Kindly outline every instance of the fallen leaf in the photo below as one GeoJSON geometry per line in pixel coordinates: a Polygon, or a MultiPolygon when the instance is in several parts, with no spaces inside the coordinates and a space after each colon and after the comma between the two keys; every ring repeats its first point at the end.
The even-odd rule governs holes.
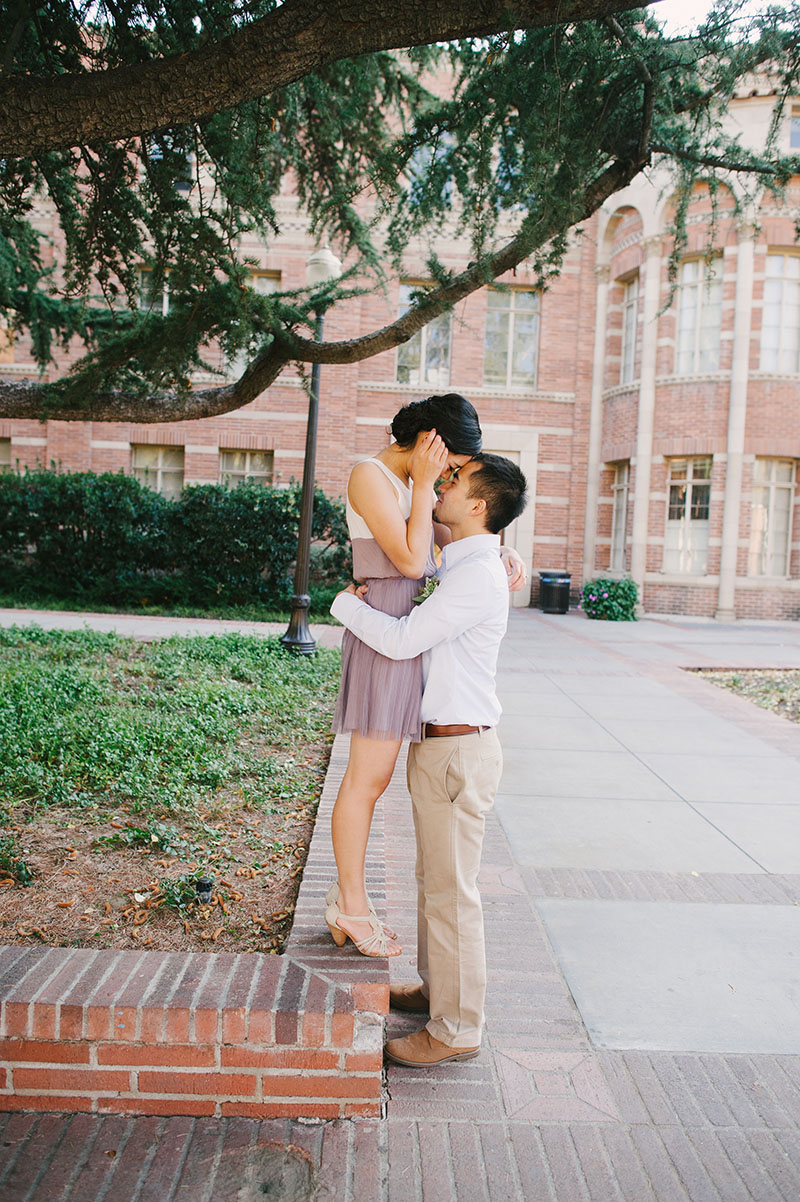
{"type": "Polygon", "coordinates": [[[68,908],[75,904],[76,898],[74,898],[69,901],[63,901],[57,902],[58,907],[63,908],[68,908]]]}

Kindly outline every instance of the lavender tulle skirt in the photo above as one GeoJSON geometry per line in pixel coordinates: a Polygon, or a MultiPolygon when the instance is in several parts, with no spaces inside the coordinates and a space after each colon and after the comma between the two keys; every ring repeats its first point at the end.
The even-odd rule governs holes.
{"type": "MultiPolygon", "coordinates": [[[[409,660],[395,661],[380,655],[346,630],[342,642],[342,679],[333,721],[333,730],[337,733],[358,733],[373,739],[408,739],[419,743],[421,736],[420,711],[422,688],[422,672],[421,655],[409,660]]],[[[368,578],[368,604],[395,617],[403,617],[413,609],[412,598],[418,594],[423,582],[403,577],[368,578]]]]}

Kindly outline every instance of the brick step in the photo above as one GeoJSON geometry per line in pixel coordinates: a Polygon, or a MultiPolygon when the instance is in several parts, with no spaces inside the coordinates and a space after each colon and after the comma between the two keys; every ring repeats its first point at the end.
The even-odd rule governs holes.
{"type": "MultiPolygon", "coordinates": [[[[335,741],[286,955],[280,957],[229,953],[177,953],[10,946],[0,948],[0,1110],[64,1110],[151,1115],[235,1115],[261,1118],[378,1116],[381,1110],[383,1017],[388,1011],[388,964],[359,955],[351,944],[336,950],[324,923],[324,895],[335,875],[329,832],[330,814],[347,757],[347,739],[335,741]]],[[[374,824],[367,884],[379,910],[385,897],[384,832],[380,809],[374,824]]],[[[390,789],[403,789],[401,765],[390,789]]]]}
{"type": "Polygon", "coordinates": [[[353,993],[289,957],[5,947],[0,950],[0,1109],[75,1110],[103,1113],[332,1117],[377,1115],[380,1111],[382,1026],[379,1016],[359,1008],[353,993]]]}

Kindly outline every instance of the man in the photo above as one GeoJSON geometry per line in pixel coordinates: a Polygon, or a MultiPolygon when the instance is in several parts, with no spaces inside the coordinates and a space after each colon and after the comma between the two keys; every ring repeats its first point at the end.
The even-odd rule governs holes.
{"type": "Polygon", "coordinates": [[[417,839],[418,965],[422,985],[393,988],[390,1001],[395,1008],[431,1015],[426,1026],[408,1037],[388,1040],[385,1054],[396,1063],[416,1067],[469,1059],[479,1054],[486,980],[482,906],[477,886],[486,814],[492,806],[502,770],[502,756],[495,728],[501,712],[495,692],[496,657],[507,625],[508,579],[498,552],[499,533],[523,511],[526,501],[526,479],[516,465],[496,455],[479,454],[441,482],[433,519],[451,529],[452,542],[444,547],[437,587],[405,618],[397,619],[369,607],[352,586],[335,599],[331,612],[360,639],[388,658],[401,659],[423,654],[422,741],[409,747],[408,776],[417,839]]]}

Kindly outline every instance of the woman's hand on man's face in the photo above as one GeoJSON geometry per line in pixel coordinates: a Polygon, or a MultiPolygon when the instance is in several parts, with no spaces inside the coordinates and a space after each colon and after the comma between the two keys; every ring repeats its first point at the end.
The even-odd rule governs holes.
{"type": "Polygon", "coordinates": [[[432,489],[435,483],[445,471],[449,452],[444,442],[434,429],[419,436],[408,462],[409,475],[416,487],[426,487],[432,489]]]}

